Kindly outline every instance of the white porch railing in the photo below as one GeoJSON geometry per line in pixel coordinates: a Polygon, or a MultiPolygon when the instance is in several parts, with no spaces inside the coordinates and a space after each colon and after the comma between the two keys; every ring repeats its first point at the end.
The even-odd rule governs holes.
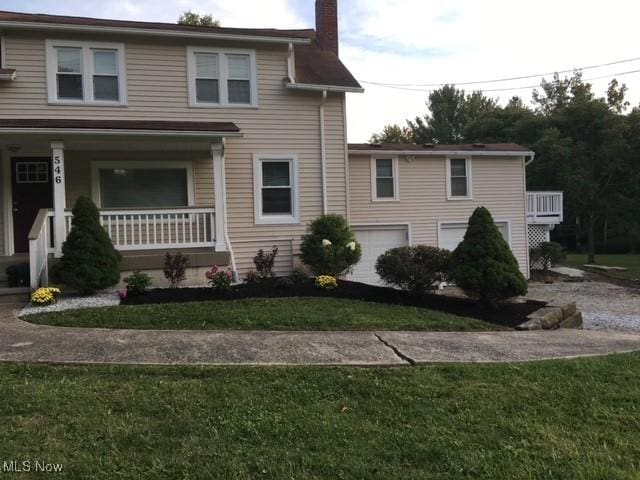
{"type": "Polygon", "coordinates": [[[527,219],[529,223],[538,224],[560,224],[563,220],[563,192],[550,191],[548,192],[527,192],[527,219]]]}
{"type": "MultiPolygon", "coordinates": [[[[100,221],[110,237],[116,249],[124,251],[129,250],[138,250],[176,248],[214,247],[215,241],[215,210],[211,208],[162,208],[158,209],[122,209],[100,210],[100,221]]],[[[68,210],[65,214],[66,235],[71,230],[72,213],[68,210]]]]}
{"type": "Polygon", "coordinates": [[[36,289],[41,286],[48,284],[48,255],[50,250],[49,231],[49,211],[46,209],[40,209],[28,236],[29,244],[30,283],[31,289],[36,289]]]}

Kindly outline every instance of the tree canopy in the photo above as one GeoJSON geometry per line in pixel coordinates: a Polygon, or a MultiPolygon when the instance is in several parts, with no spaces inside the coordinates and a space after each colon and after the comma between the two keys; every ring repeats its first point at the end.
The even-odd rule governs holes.
{"type": "Polygon", "coordinates": [[[178,20],[178,24],[184,25],[197,26],[219,27],[220,25],[219,20],[214,19],[211,14],[201,14],[188,10],[181,15],[178,20]]]}

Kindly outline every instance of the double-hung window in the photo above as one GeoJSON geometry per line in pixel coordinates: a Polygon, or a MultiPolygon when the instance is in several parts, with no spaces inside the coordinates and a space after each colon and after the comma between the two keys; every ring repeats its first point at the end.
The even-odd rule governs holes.
{"type": "Polygon", "coordinates": [[[447,159],[447,187],[448,199],[452,200],[457,199],[472,199],[471,180],[471,158],[465,157],[456,158],[452,157],[447,159]]]}
{"type": "Polygon", "coordinates": [[[268,223],[273,224],[298,223],[297,163],[296,157],[287,155],[255,155],[254,160],[254,203],[256,215],[256,223],[268,223]]]}
{"type": "Polygon", "coordinates": [[[397,158],[393,157],[387,158],[372,158],[371,168],[372,174],[372,199],[375,201],[390,201],[399,199],[398,190],[397,158]]]}
{"type": "Polygon", "coordinates": [[[95,104],[117,105],[126,104],[126,84],[124,64],[124,45],[118,44],[54,40],[46,40],[47,78],[48,99],[50,103],[95,104]]]}
{"type": "Polygon", "coordinates": [[[201,47],[187,47],[189,80],[189,100],[191,106],[202,107],[257,107],[257,87],[255,57],[255,52],[250,50],[220,49],[201,47]]]}

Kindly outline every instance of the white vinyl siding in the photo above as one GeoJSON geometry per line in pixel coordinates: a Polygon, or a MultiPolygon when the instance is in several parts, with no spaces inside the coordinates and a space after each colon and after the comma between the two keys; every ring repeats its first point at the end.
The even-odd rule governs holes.
{"type": "Polygon", "coordinates": [[[222,49],[205,47],[187,47],[189,105],[199,107],[257,107],[257,82],[255,50],[222,49]]]}
{"type": "Polygon", "coordinates": [[[48,98],[49,103],[70,104],[115,105],[122,105],[126,103],[126,83],[124,61],[124,45],[118,44],[61,40],[46,40],[46,67],[48,98]]]}
{"type": "Polygon", "coordinates": [[[439,246],[439,223],[459,222],[465,225],[475,209],[480,206],[486,207],[497,222],[510,221],[510,244],[523,273],[527,274],[527,254],[528,250],[525,205],[524,157],[498,157],[484,156],[473,157],[473,201],[447,201],[447,158],[443,155],[416,156],[411,162],[398,158],[399,184],[402,197],[401,202],[371,202],[370,156],[353,154],[349,159],[349,219],[352,224],[369,224],[373,222],[383,224],[407,223],[411,225],[411,244],[439,246]]]}
{"type": "Polygon", "coordinates": [[[467,200],[472,199],[471,166],[471,159],[468,157],[451,157],[447,159],[447,198],[450,200],[467,200]]]}

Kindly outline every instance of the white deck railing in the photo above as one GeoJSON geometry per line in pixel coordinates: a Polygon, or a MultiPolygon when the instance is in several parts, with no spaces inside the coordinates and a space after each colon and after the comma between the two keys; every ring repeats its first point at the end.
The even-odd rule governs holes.
{"type": "Polygon", "coordinates": [[[43,285],[48,285],[48,255],[50,250],[49,233],[49,211],[46,209],[40,209],[28,236],[29,242],[30,285],[32,289],[36,289],[43,285]]]}
{"type": "Polygon", "coordinates": [[[550,191],[548,192],[527,192],[527,218],[530,223],[547,224],[557,224],[563,222],[563,192],[550,191]]]}

